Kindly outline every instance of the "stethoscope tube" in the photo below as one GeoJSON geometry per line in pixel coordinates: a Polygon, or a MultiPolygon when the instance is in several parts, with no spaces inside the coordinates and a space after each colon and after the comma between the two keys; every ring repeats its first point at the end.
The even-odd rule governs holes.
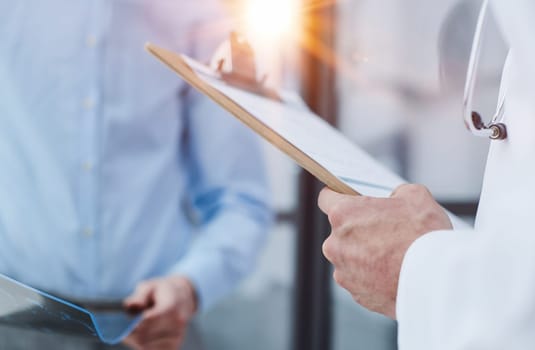
{"type": "Polygon", "coordinates": [[[505,102],[505,98],[501,98],[498,104],[497,112],[490,123],[485,124],[479,113],[473,110],[473,101],[479,66],[483,39],[483,31],[485,26],[489,4],[489,0],[484,0],[478,19],[467,73],[467,78],[464,92],[463,105],[463,114],[465,125],[473,135],[480,137],[484,137],[496,140],[503,140],[507,138],[507,130],[506,126],[502,121],[504,113],[505,102]]]}

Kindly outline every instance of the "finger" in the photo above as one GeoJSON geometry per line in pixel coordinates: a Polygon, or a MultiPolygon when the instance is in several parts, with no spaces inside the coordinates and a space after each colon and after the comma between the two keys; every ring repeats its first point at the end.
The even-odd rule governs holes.
{"type": "Polygon", "coordinates": [[[183,342],[184,338],[182,335],[181,337],[161,338],[148,343],[144,346],[143,350],[175,350],[179,349],[183,342]]]}
{"type": "Polygon", "coordinates": [[[172,289],[166,288],[155,288],[153,295],[153,304],[150,308],[145,311],[143,315],[145,319],[157,319],[170,312],[175,312],[177,309],[177,301],[172,289]]]}
{"type": "Polygon", "coordinates": [[[164,288],[156,288],[153,294],[153,305],[144,312],[142,324],[140,328],[140,331],[147,340],[156,339],[164,335],[174,335],[182,330],[187,320],[181,318],[178,302],[174,294],[172,289],[164,288]]]}
{"type": "Polygon", "coordinates": [[[136,337],[135,330],[134,332],[127,336],[122,342],[122,344],[129,348],[133,350],[142,350],[142,346],[140,341],[139,341],[137,335],[136,337]]]}
{"type": "Polygon", "coordinates": [[[154,291],[154,287],[152,283],[145,282],[138,285],[138,286],[132,295],[125,299],[124,304],[127,309],[137,309],[142,310],[147,308],[151,306],[152,302],[152,295],[154,291]]]}
{"type": "Polygon", "coordinates": [[[132,340],[134,343],[142,345],[159,339],[177,337],[182,336],[187,326],[185,323],[180,323],[176,314],[169,313],[158,318],[143,320],[141,324],[135,330],[131,335],[132,340]]]}
{"type": "Polygon", "coordinates": [[[176,350],[181,345],[185,337],[185,329],[180,332],[171,332],[155,334],[151,337],[146,336],[148,335],[137,333],[133,333],[126,338],[122,343],[133,350],[144,350],[152,348],[159,349],[159,348],[154,347],[159,344],[163,346],[166,344],[175,346],[171,349],[176,350]]]}
{"type": "Polygon", "coordinates": [[[335,236],[331,234],[324,242],[322,246],[322,251],[325,258],[335,266],[339,265],[340,255],[340,249],[339,241],[336,236],[335,236]]]}
{"type": "Polygon", "coordinates": [[[391,198],[404,198],[402,197],[408,198],[413,197],[417,195],[421,196],[422,195],[427,195],[431,196],[431,194],[429,190],[424,186],[415,184],[405,184],[400,186],[393,191],[391,195],[391,198]]]}
{"type": "Polygon", "coordinates": [[[340,194],[326,187],[320,192],[318,199],[318,206],[325,214],[329,215],[334,207],[343,200],[346,200],[348,197],[351,198],[353,197],[351,196],[340,194]]]}
{"type": "Polygon", "coordinates": [[[337,269],[339,268],[333,270],[333,279],[336,283],[339,286],[347,291],[351,294],[361,294],[364,286],[368,285],[362,277],[362,273],[358,271],[357,272],[353,271],[349,272],[345,269],[337,269]]]}
{"type": "Polygon", "coordinates": [[[335,234],[331,234],[324,242],[322,246],[322,250],[323,254],[328,261],[336,268],[344,269],[348,264],[348,260],[347,256],[349,255],[353,256],[361,249],[352,245],[349,247],[346,240],[342,239],[335,234]]]}

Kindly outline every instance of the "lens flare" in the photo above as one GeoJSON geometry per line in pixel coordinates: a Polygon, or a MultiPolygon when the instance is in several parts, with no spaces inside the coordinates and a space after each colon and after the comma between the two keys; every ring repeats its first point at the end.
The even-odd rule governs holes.
{"type": "Polygon", "coordinates": [[[248,0],[246,3],[245,19],[247,32],[252,37],[264,40],[279,40],[289,35],[292,35],[299,29],[297,5],[298,0],[248,0]]]}

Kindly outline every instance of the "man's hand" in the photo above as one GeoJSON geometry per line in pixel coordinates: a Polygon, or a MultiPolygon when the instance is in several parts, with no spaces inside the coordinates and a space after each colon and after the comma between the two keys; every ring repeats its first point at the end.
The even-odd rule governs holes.
{"type": "Polygon", "coordinates": [[[342,195],[327,189],[323,190],[319,198],[319,206],[323,212],[327,214],[332,227],[332,233],[323,246],[324,255],[335,267],[334,278],[336,282],[351,293],[355,301],[369,309],[395,319],[395,310],[399,276],[403,259],[410,245],[421,236],[432,231],[452,229],[452,225],[447,215],[425,187],[414,185],[405,185],[400,187],[392,194],[391,198],[383,199],[342,195]]]}
{"type": "Polygon", "coordinates": [[[125,307],[130,310],[143,310],[142,321],[130,336],[125,340],[125,344],[137,350],[178,350],[183,341],[188,323],[195,313],[197,306],[196,293],[190,281],[182,277],[175,276],[147,281],[140,283],[133,294],[125,300],[125,307]]]}

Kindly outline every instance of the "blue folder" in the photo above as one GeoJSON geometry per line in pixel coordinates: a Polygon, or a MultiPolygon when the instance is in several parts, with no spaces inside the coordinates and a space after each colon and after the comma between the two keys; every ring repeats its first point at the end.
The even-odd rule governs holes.
{"type": "Polygon", "coordinates": [[[63,334],[91,339],[112,345],[119,343],[134,330],[141,319],[140,315],[133,315],[123,310],[119,303],[116,308],[104,308],[96,310],[92,310],[32,288],[10,278],[0,274],[0,324],[8,326],[23,328],[54,334],[63,334]]]}

